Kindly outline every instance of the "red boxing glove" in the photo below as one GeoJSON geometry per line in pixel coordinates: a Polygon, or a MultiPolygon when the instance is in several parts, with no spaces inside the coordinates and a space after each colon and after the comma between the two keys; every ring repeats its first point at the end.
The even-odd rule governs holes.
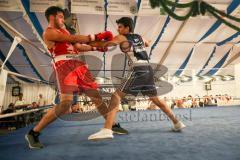
{"type": "Polygon", "coordinates": [[[101,40],[107,41],[111,41],[113,39],[113,35],[112,32],[108,31],[106,31],[93,35],[89,35],[91,41],[103,41],[101,40]]]}

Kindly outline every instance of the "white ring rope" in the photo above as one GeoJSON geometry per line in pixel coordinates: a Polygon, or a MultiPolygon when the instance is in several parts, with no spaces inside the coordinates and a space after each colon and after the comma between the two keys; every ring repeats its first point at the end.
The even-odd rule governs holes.
{"type": "Polygon", "coordinates": [[[13,52],[16,47],[22,40],[20,37],[16,36],[15,35],[14,40],[8,53],[7,56],[4,61],[1,67],[1,69],[3,69],[5,65],[5,64],[8,60],[10,56],[11,56],[13,52]]]}
{"type": "Polygon", "coordinates": [[[8,73],[9,74],[24,78],[39,82],[49,83],[49,82],[35,78],[27,76],[25,76],[21,74],[10,71],[4,69],[4,67],[8,59],[9,59],[17,45],[23,41],[29,44],[35,48],[42,53],[43,53],[49,57],[51,57],[48,53],[48,51],[43,50],[45,49],[40,48],[30,41],[22,34],[15,29],[4,20],[1,17],[0,20],[0,24],[2,27],[8,31],[13,32],[13,33],[15,36],[10,49],[5,60],[4,61],[0,69],[0,73],[3,70],[7,71],[8,73]]]}
{"type": "Polygon", "coordinates": [[[47,82],[36,78],[35,78],[23,75],[15,72],[9,71],[7,69],[8,74],[9,74],[20,77],[28,79],[35,81],[42,82],[47,82]]]}

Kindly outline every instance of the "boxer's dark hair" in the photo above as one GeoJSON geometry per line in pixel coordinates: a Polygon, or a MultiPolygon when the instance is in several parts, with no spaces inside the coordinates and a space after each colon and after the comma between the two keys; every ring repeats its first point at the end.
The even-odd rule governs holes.
{"type": "Polygon", "coordinates": [[[128,17],[121,17],[120,19],[116,20],[117,25],[118,24],[121,24],[125,26],[125,27],[129,27],[129,32],[133,32],[134,28],[134,24],[132,18],[128,17]]]}
{"type": "Polygon", "coordinates": [[[48,8],[47,8],[45,12],[45,16],[48,21],[49,21],[49,16],[51,15],[55,15],[53,16],[57,15],[58,12],[60,12],[64,13],[64,10],[61,8],[56,6],[52,6],[48,8]]]}

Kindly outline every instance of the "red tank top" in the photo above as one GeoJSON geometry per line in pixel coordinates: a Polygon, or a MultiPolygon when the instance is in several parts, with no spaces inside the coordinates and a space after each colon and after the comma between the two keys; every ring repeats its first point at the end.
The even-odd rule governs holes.
{"type": "MultiPolygon", "coordinates": [[[[69,42],[65,41],[66,42],[53,42],[55,43],[53,47],[50,49],[49,50],[55,58],[56,55],[57,56],[67,54],[78,54],[78,52],[76,48],[69,42]]],[[[61,34],[70,35],[70,33],[65,29],[63,28],[59,29],[57,29],[57,31],[63,33],[61,34]]],[[[52,27],[47,27],[50,28],[52,27]]]]}

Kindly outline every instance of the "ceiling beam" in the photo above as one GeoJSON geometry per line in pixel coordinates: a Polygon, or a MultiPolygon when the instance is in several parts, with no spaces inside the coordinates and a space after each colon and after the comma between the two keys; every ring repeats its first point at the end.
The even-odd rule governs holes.
{"type": "MultiPolygon", "coordinates": [[[[184,20],[178,30],[173,39],[170,43],[168,47],[162,57],[158,64],[161,65],[162,65],[164,61],[165,61],[167,57],[170,52],[169,52],[171,48],[174,44],[178,36],[184,27],[187,22],[187,20],[185,20],[185,22],[184,20]]],[[[158,69],[158,65],[157,68],[155,69],[158,69]]]]}
{"type": "Polygon", "coordinates": [[[233,62],[240,57],[240,52],[238,52],[238,53],[228,60],[227,63],[222,67],[224,68],[231,64],[233,62]]]}

